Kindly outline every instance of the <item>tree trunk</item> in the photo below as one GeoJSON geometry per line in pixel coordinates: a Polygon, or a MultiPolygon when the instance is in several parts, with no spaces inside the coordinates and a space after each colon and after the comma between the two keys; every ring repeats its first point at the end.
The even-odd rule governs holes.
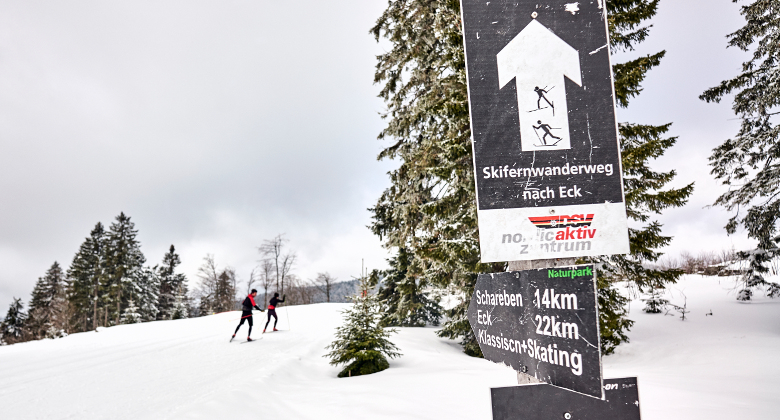
{"type": "MultiPolygon", "coordinates": [[[[543,268],[550,268],[564,266],[570,266],[576,264],[576,258],[573,257],[569,258],[547,259],[518,261],[509,261],[507,267],[507,271],[516,271],[529,270],[543,268]]],[[[525,373],[517,372],[518,384],[524,384],[543,383],[543,382],[525,373]]]]}

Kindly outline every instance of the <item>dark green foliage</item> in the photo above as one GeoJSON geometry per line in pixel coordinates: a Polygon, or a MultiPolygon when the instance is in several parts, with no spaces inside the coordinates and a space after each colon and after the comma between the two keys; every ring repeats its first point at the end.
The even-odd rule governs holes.
{"type": "Polygon", "coordinates": [[[741,120],[740,130],[734,138],[727,140],[713,151],[710,157],[711,173],[730,189],[715,200],[715,205],[722,206],[734,213],[725,227],[730,235],[741,225],[746,229],[748,236],[759,241],[755,249],[737,253],[737,257],[749,263],[747,271],[742,277],[742,289],[738,294],[738,300],[750,300],[753,287],[765,287],[768,296],[780,296],[780,284],[768,281],[764,277],[769,270],[768,264],[771,260],[780,256],[780,236],[776,235],[780,214],[780,127],[777,116],[780,111],[780,3],[776,0],[758,0],[741,7],[740,13],[745,17],[746,25],[728,36],[728,46],[747,51],[754,49],[750,60],[744,63],[740,74],[704,92],[699,98],[708,102],[719,102],[726,95],[734,93],[733,110],[741,120]]]}
{"type": "Polygon", "coordinates": [[[389,368],[387,357],[394,358],[399,356],[398,348],[387,339],[395,330],[383,328],[379,322],[381,314],[377,297],[369,293],[370,287],[368,279],[362,278],[360,282],[361,293],[353,297],[354,306],[344,312],[346,322],[336,330],[336,339],[326,349],[332,350],[324,356],[330,358],[330,364],[335,366],[345,365],[338,377],[356,376],[374,373],[389,368]]]}
{"type": "Polygon", "coordinates": [[[601,346],[602,355],[608,355],[614,352],[615,348],[620,344],[629,340],[626,334],[635,321],[627,319],[626,305],[629,300],[619,292],[614,286],[612,278],[607,277],[599,273],[597,280],[597,288],[598,294],[597,299],[599,310],[599,322],[601,346]]]}
{"type": "Polygon", "coordinates": [[[101,285],[104,284],[104,257],[106,237],[104,227],[99,221],[80,247],[67,271],[67,277],[69,281],[68,298],[71,313],[70,324],[71,330],[78,332],[94,329],[101,324],[99,314],[103,312],[103,301],[100,297],[102,293],[101,285]]]}
{"type": "MultiPolygon", "coordinates": [[[[693,190],[693,183],[681,188],[666,188],[676,175],[676,171],[658,172],[650,169],[650,162],[661,156],[676,143],[677,137],[664,137],[672,124],[656,126],[627,123],[619,123],[619,131],[626,207],[629,220],[644,223],[640,228],[629,228],[630,254],[588,259],[600,264],[598,283],[599,291],[599,310],[603,354],[611,354],[620,342],[628,341],[627,333],[634,321],[627,319],[626,304],[628,300],[614,289],[616,282],[625,281],[632,283],[641,291],[648,291],[676,281],[684,272],[676,269],[661,270],[647,267],[645,263],[657,261],[662,256],[658,249],[668,245],[672,238],[662,235],[660,222],[650,220],[652,214],[659,214],[665,209],[684,205],[693,190]]],[[[607,0],[609,33],[613,51],[630,50],[648,37],[650,26],[641,25],[657,13],[658,0],[607,0]]],[[[614,65],[616,101],[620,107],[627,107],[630,100],[642,91],[641,85],[649,70],[659,65],[666,51],[661,52],[614,65]]]]}
{"type": "Polygon", "coordinates": [[[230,270],[223,270],[217,279],[213,303],[213,309],[216,313],[235,310],[236,302],[236,291],[234,279],[234,273],[230,270]]]}
{"type": "MultiPolygon", "coordinates": [[[[387,248],[404,249],[409,255],[405,276],[422,289],[431,285],[457,290],[464,300],[446,313],[448,318],[439,332],[442,337],[461,338],[466,353],[477,356],[481,354],[465,315],[478,273],[505,271],[505,263],[480,264],[463,45],[462,44],[459,0],[400,0],[390,2],[371,32],[377,40],[384,37],[391,43],[389,51],[377,57],[375,82],[382,85],[380,96],[386,102],[388,126],[378,136],[393,143],[379,154],[379,159],[395,159],[401,165],[390,173],[391,184],[371,210],[373,214],[372,231],[383,239],[387,248]]],[[[630,219],[647,223],[650,214],[683,204],[692,191],[692,184],[680,189],[661,189],[675,176],[674,172],[653,172],[647,164],[674,144],[676,138],[663,138],[669,127],[622,124],[620,130],[623,152],[626,200],[630,219]]],[[[604,348],[609,351],[626,338],[631,322],[625,318],[625,299],[613,289],[615,281],[626,280],[634,282],[640,287],[673,281],[682,273],[672,270],[664,271],[645,269],[641,263],[656,260],[661,254],[654,250],[665,245],[672,239],[662,235],[658,222],[651,222],[644,227],[630,231],[631,255],[595,259],[606,267],[599,282],[600,309],[604,348]]],[[[650,27],[641,24],[656,14],[658,0],[607,0],[612,50],[629,50],[648,36],[650,27]]],[[[647,71],[659,64],[664,51],[614,65],[617,101],[624,108],[631,98],[639,94],[647,71]]]]}
{"type": "Polygon", "coordinates": [[[157,320],[186,318],[188,315],[186,309],[185,303],[187,292],[186,275],[175,272],[176,268],[181,262],[179,255],[176,254],[174,245],[171,245],[169,250],[165,255],[162,263],[157,269],[157,275],[160,282],[159,301],[157,307],[158,311],[157,320]]]}
{"type": "Polygon", "coordinates": [[[59,264],[55,261],[43,277],[39,278],[33,290],[28,312],[28,316],[26,324],[26,329],[31,339],[51,338],[60,337],[66,335],[67,321],[67,307],[65,275],[59,264]]]}
{"type": "Polygon", "coordinates": [[[660,287],[652,287],[649,292],[649,296],[643,300],[646,304],[645,308],[643,308],[643,311],[649,313],[661,313],[667,306],[670,302],[666,299],[663,298],[664,289],[660,287]]]}
{"type": "MultiPolygon", "coordinates": [[[[372,210],[374,221],[371,226],[372,231],[383,239],[386,246],[403,249],[412,256],[405,268],[405,284],[423,290],[432,285],[442,287],[453,285],[461,290],[473,288],[477,273],[503,271],[505,264],[480,264],[468,109],[464,54],[460,29],[460,10],[458,0],[439,1],[408,0],[389,2],[387,8],[371,32],[378,39],[385,37],[392,43],[390,51],[378,57],[374,82],[383,84],[380,96],[386,101],[388,125],[380,134],[379,139],[389,139],[394,142],[379,155],[380,159],[396,159],[401,165],[389,174],[392,184],[382,195],[372,210]]],[[[461,304],[446,313],[448,318],[439,334],[450,338],[465,337],[464,345],[468,353],[475,354],[479,352],[465,316],[470,293],[461,304]]]]}
{"type": "Polygon", "coordinates": [[[26,337],[25,330],[26,315],[23,309],[23,304],[20,298],[14,298],[2,323],[0,323],[0,342],[7,344],[13,344],[18,342],[25,341],[26,337]]]}
{"type": "MultiPolygon", "coordinates": [[[[123,306],[139,292],[134,286],[139,281],[146,283],[143,270],[143,265],[146,260],[140,249],[140,244],[137,239],[137,231],[131,219],[122,212],[111,226],[108,233],[105,249],[103,283],[100,287],[104,290],[103,300],[107,310],[109,320],[113,320],[115,324],[119,324],[123,306]]],[[[141,293],[146,294],[145,286],[141,293]]]]}
{"type": "MultiPolygon", "coordinates": [[[[422,289],[415,278],[406,276],[411,256],[403,247],[395,257],[388,260],[391,268],[382,272],[383,278],[377,293],[377,299],[383,304],[381,326],[422,327],[428,325],[438,325],[442,315],[443,310],[436,300],[431,298],[430,292],[422,289]]],[[[375,272],[372,276],[377,276],[380,274],[375,272]]]]}

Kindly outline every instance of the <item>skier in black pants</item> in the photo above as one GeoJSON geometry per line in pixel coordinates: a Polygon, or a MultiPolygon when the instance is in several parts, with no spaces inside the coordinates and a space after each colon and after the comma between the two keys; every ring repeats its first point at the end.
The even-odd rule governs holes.
{"type": "Polygon", "coordinates": [[[268,319],[263,331],[264,334],[270,321],[272,316],[274,317],[275,321],[273,331],[277,331],[276,326],[278,321],[278,317],[275,310],[276,306],[281,302],[285,302],[286,295],[282,297],[282,300],[278,299],[280,293],[276,292],[273,297],[270,301],[268,307],[268,319]]]}
{"type": "Polygon", "coordinates": [[[246,297],[242,304],[242,317],[239,324],[236,329],[230,341],[234,339],[238,331],[243,323],[248,320],[249,330],[248,334],[247,341],[254,341],[250,338],[253,324],[252,309],[257,309],[263,312],[264,310],[257,306],[254,299],[257,295],[257,289],[252,289],[250,294],[246,297]]]}

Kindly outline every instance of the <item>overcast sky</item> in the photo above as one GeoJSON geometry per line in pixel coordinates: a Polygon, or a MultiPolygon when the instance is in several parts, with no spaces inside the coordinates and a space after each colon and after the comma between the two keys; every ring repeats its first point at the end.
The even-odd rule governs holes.
{"type": "MultiPolygon", "coordinates": [[[[370,269],[385,267],[386,251],[368,230],[369,208],[388,185],[386,173],[393,163],[375,161],[383,144],[375,139],[384,124],[379,115],[384,108],[373,82],[374,57],[383,50],[367,32],[386,5],[386,0],[212,1],[20,1],[0,2],[0,304],[2,314],[14,295],[28,301],[34,283],[55,260],[67,268],[80,244],[99,220],[108,226],[121,211],[132,217],[149,264],[157,264],[172,243],[183,258],[182,270],[192,280],[205,254],[214,254],[218,265],[235,267],[243,280],[260,258],[256,248],[265,240],[283,232],[300,258],[295,273],[308,279],[325,270],[343,280],[359,274],[362,258],[370,269]]],[[[667,211],[661,218],[665,233],[676,236],[668,253],[747,247],[744,233],[728,238],[722,229],[727,217],[721,209],[705,209],[723,189],[708,175],[707,158],[713,148],[739,128],[728,103],[708,105],[696,99],[703,90],[738,72],[744,53],[725,49],[726,35],[743,25],[732,0],[663,0],[649,40],[638,51],[617,55],[617,61],[665,49],[669,52],[660,67],[650,73],[643,94],[618,114],[619,120],[655,124],[673,122],[672,134],[681,139],[654,167],[679,170],[678,186],[695,180],[697,188],[688,206],[667,211]]]]}

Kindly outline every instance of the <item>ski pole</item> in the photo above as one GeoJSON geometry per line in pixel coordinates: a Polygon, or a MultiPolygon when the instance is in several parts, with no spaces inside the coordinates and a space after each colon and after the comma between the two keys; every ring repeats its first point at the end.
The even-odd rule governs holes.
{"type": "Polygon", "coordinates": [[[288,331],[291,331],[291,327],[289,315],[287,309],[286,305],[285,307],[285,316],[287,317],[288,321],[288,331]]]}

